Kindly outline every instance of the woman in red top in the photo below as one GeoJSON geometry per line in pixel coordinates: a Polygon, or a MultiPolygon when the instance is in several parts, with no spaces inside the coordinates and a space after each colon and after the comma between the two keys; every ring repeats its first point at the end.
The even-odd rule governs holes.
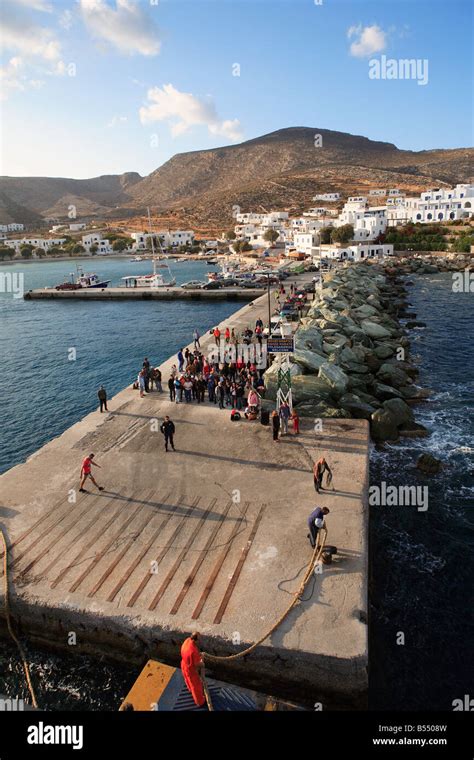
{"type": "Polygon", "coordinates": [[[196,705],[203,707],[206,701],[201,676],[201,671],[203,666],[203,662],[201,654],[197,644],[200,635],[194,631],[191,636],[186,639],[182,645],[181,650],[181,668],[186,685],[192,696],[196,705]]]}
{"type": "Polygon", "coordinates": [[[226,327],[225,332],[225,342],[228,343],[229,343],[230,339],[230,331],[229,327],[226,327]]]}
{"type": "Polygon", "coordinates": [[[104,488],[98,485],[93,476],[91,471],[92,465],[100,468],[100,465],[99,465],[93,461],[94,457],[93,452],[87,457],[85,458],[82,464],[81,473],[81,480],[79,492],[84,492],[84,484],[89,477],[93,483],[101,492],[104,488]]]}

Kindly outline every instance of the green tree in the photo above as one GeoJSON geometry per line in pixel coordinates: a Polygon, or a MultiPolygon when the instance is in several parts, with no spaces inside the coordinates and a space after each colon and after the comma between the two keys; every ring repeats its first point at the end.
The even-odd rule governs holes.
{"type": "Polygon", "coordinates": [[[279,235],[278,231],[272,228],[268,228],[264,234],[264,239],[272,245],[278,239],[279,235]]]}
{"type": "Polygon", "coordinates": [[[330,227],[322,227],[319,234],[320,236],[320,243],[326,245],[330,243],[331,241],[331,236],[332,228],[330,227]]]}
{"type": "Polygon", "coordinates": [[[33,246],[28,244],[25,244],[20,247],[20,252],[22,257],[26,259],[32,257],[33,250],[33,246]]]}
{"type": "Polygon", "coordinates": [[[352,239],[354,234],[354,230],[353,226],[349,224],[346,224],[339,227],[333,228],[331,232],[331,242],[347,243],[352,239]]]}
{"type": "Polygon", "coordinates": [[[13,249],[7,246],[0,246],[0,260],[12,259],[14,253],[13,249]]]}
{"type": "Polygon", "coordinates": [[[229,229],[229,230],[225,232],[225,236],[226,240],[231,241],[235,240],[236,238],[236,234],[234,230],[233,229],[229,229]]]}
{"type": "Polygon", "coordinates": [[[92,244],[94,245],[91,245],[89,250],[91,254],[93,254],[97,253],[98,247],[96,244],[92,244]]]}
{"type": "Polygon", "coordinates": [[[250,251],[253,250],[252,246],[247,241],[243,241],[241,245],[240,250],[242,252],[250,251]]]}
{"type": "Polygon", "coordinates": [[[116,239],[112,246],[113,250],[113,251],[120,252],[124,251],[128,246],[127,240],[123,238],[120,238],[116,239]]]}
{"type": "Polygon", "coordinates": [[[453,251],[465,253],[469,253],[472,245],[474,245],[474,236],[462,235],[455,240],[452,246],[453,251]]]}
{"type": "Polygon", "coordinates": [[[46,253],[44,249],[40,247],[38,247],[34,249],[34,254],[35,254],[37,258],[44,258],[46,255],[46,253]]]}
{"type": "Polygon", "coordinates": [[[79,254],[85,252],[84,246],[81,244],[78,243],[73,246],[72,251],[73,254],[79,254]]]}

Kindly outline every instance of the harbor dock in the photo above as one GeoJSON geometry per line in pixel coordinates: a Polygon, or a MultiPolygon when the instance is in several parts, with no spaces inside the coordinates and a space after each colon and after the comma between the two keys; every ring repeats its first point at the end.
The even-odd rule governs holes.
{"type": "Polygon", "coordinates": [[[186,289],[178,287],[149,288],[145,287],[109,287],[105,288],[83,288],[76,290],[57,290],[53,288],[47,288],[31,290],[24,294],[24,300],[170,300],[200,300],[221,301],[242,300],[251,301],[262,296],[262,289],[252,288],[233,288],[229,287],[216,289],[186,289]]]}
{"type": "MultiPolygon", "coordinates": [[[[337,555],[310,581],[300,602],[270,637],[244,658],[210,664],[209,676],[319,709],[366,706],[368,654],[367,613],[368,423],[364,420],[327,419],[321,432],[310,419],[301,419],[301,434],[284,436],[276,445],[268,428],[255,421],[231,422],[229,411],[207,403],[171,403],[167,393],[154,391],[142,398],[129,386],[108,401],[109,413],[92,412],[0,478],[0,521],[9,543],[10,601],[15,628],[27,641],[69,651],[97,654],[143,664],[150,657],[177,667],[182,640],[194,629],[201,633],[203,650],[214,655],[235,655],[270,629],[290,603],[313,553],[307,537],[307,517],[315,506],[328,507],[328,543],[337,546],[337,555]],[[87,486],[88,493],[78,493],[81,462],[92,451],[101,469],[93,472],[104,491],[87,486]],[[312,466],[324,454],[333,472],[333,489],[314,493],[312,466]],[[159,425],[167,414],[176,423],[175,452],[165,453],[159,425]]],[[[267,296],[262,295],[219,325],[240,330],[267,316],[267,296]]],[[[161,365],[164,389],[176,356],[161,365]]],[[[0,594],[0,625],[6,636],[3,590],[0,594]]],[[[201,339],[201,351],[206,352],[210,336],[201,339]]],[[[205,295],[218,296],[222,291],[208,291],[205,295]]]]}

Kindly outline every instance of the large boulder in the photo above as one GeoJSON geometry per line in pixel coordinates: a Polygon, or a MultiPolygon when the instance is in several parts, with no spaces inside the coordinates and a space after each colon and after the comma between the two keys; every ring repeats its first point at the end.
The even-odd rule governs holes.
{"type": "Polygon", "coordinates": [[[334,364],[326,363],[320,366],[318,378],[325,383],[331,389],[332,395],[338,397],[345,393],[348,387],[349,379],[344,371],[334,364]]]}
{"type": "Polygon", "coordinates": [[[365,334],[372,338],[389,338],[393,335],[390,331],[381,325],[371,321],[367,320],[363,320],[361,323],[361,327],[365,334]]]}
{"type": "Polygon", "coordinates": [[[331,405],[323,401],[316,401],[312,402],[308,401],[307,402],[301,403],[296,406],[299,415],[304,417],[321,418],[346,418],[350,416],[348,412],[331,405]]]}
{"type": "Polygon", "coordinates": [[[374,441],[378,442],[389,441],[397,441],[399,437],[397,426],[395,418],[389,410],[381,408],[373,412],[370,419],[370,425],[371,435],[374,441]]]}
{"type": "Polygon", "coordinates": [[[374,307],[369,304],[365,304],[360,306],[353,310],[353,313],[360,319],[367,319],[371,317],[376,316],[379,312],[374,307]]]}
{"type": "Polygon", "coordinates": [[[426,474],[437,474],[442,469],[443,465],[441,461],[428,453],[424,453],[418,458],[416,466],[419,470],[426,474]]]}
{"type": "Polygon", "coordinates": [[[412,438],[424,438],[429,436],[429,430],[421,424],[412,421],[410,422],[404,423],[398,427],[399,432],[400,436],[412,438]]]}
{"type": "Polygon", "coordinates": [[[351,417],[358,419],[365,419],[369,420],[376,408],[362,401],[360,397],[354,394],[346,393],[338,401],[339,406],[350,413],[351,417]]]}
{"type": "Polygon", "coordinates": [[[322,336],[320,331],[317,326],[312,325],[308,326],[303,326],[298,329],[295,334],[295,348],[299,349],[316,351],[317,352],[322,353],[322,336]]]}
{"type": "Polygon", "coordinates": [[[379,381],[397,388],[404,386],[410,385],[412,381],[404,371],[394,364],[384,363],[377,372],[377,377],[379,381]]]}
{"type": "Polygon", "coordinates": [[[377,357],[381,360],[386,359],[390,357],[395,353],[395,349],[393,349],[390,345],[386,344],[380,344],[375,347],[374,352],[377,357]]]}
{"type": "Polygon", "coordinates": [[[312,351],[301,348],[295,350],[293,356],[295,362],[309,372],[313,372],[317,373],[322,364],[326,362],[327,358],[312,351]]]}
{"type": "Polygon", "coordinates": [[[405,423],[409,423],[414,421],[414,416],[410,407],[400,398],[392,398],[383,402],[383,408],[390,411],[396,421],[397,427],[405,423]]]}
{"type": "Polygon", "coordinates": [[[332,388],[325,382],[321,378],[310,375],[296,375],[292,380],[292,389],[293,403],[297,404],[306,402],[310,402],[314,403],[320,400],[322,400],[334,403],[332,388]]]}
{"type": "Polygon", "coordinates": [[[373,393],[379,400],[384,401],[391,398],[402,398],[402,393],[396,389],[389,385],[383,384],[384,383],[375,382],[373,385],[373,393]]]}

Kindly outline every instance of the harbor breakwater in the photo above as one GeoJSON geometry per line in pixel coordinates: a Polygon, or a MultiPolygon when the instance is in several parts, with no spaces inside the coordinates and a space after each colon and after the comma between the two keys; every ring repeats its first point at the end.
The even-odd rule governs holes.
{"type": "MultiPolygon", "coordinates": [[[[407,284],[401,278],[410,273],[429,274],[441,271],[462,271],[467,264],[468,256],[453,256],[434,262],[430,257],[412,258],[405,257],[396,263],[386,262],[382,264],[365,262],[337,270],[326,277],[295,336],[295,348],[290,367],[293,403],[301,417],[365,419],[369,421],[372,440],[378,443],[399,440],[400,436],[424,437],[429,434],[427,429],[415,421],[412,406],[429,398],[430,391],[417,385],[418,368],[410,361],[410,342],[407,330],[424,326],[409,309],[407,284]]],[[[277,379],[282,360],[277,358],[266,373],[267,399],[276,399],[277,379]]]]}

